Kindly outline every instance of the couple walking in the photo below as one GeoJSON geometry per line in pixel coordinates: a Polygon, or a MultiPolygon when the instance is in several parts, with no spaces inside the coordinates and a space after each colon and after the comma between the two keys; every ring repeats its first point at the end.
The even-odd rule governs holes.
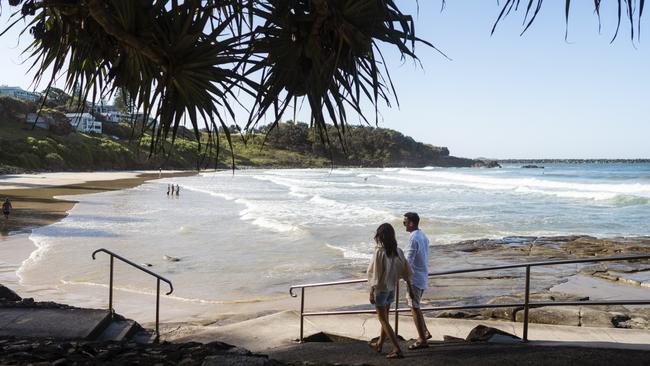
{"type": "Polygon", "coordinates": [[[412,314],[418,334],[418,339],[407,348],[415,349],[428,347],[427,340],[432,337],[426,326],[420,306],[420,301],[424,291],[427,287],[429,242],[427,237],[419,228],[419,217],[417,213],[409,212],[404,215],[403,223],[406,231],[410,233],[409,242],[403,251],[398,247],[393,226],[386,222],[378,227],[374,238],[376,243],[373,259],[369,265],[367,272],[370,285],[370,303],[375,305],[381,328],[380,336],[376,341],[372,340],[369,344],[377,353],[381,352],[384,341],[388,338],[393,346],[393,351],[387,355],[387,358],[402,358],[403,354],[388,318],[390,305],[395,299],[395,287],[399,278],[404,279],[407,283],[407,302],[412,314]]]}

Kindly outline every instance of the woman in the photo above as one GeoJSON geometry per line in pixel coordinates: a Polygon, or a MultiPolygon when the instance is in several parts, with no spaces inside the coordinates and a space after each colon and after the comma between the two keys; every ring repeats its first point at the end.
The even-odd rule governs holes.
{"type": "Polygon", "coordinates": [[[399,278],[406,280],[409,288],[412,271],[401,249],[397,247],[394,228],[386,222],[378,227],[374,238],[376,243],[374,255],[367,271],[370,287],[370,303],[375,305],[377,314],[382,327],[378,341],[369,343],[369,346],[379,353],[387,336],[395,348],[388,354],[386,358],[403,358],[403,354],[388,318],[389,307],[395,297],[395,286],[399,278]]]}

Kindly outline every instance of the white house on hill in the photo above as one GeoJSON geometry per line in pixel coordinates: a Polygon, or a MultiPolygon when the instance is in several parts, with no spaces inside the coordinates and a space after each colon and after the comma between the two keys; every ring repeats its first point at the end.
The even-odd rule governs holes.
{"type": "Polygon", "coordinates": [[[41,95],[38,93],[31,92],[24,90],[20,87],[16,86],[12,86],[2,85],[0,88],[0,96],[8,96],[13,97],[18,99],[27,100],[34,102],[38,101],[40,99],[41,95]]]}
{"type": "Polygon", "coordinates": [[[100,121],[96,121],[93,116],[89,113],[65,113],[66,117],[70,120],[70,123],[75,130],[82,132],[87,132],[102,133],[102,124],[100,121]]]}

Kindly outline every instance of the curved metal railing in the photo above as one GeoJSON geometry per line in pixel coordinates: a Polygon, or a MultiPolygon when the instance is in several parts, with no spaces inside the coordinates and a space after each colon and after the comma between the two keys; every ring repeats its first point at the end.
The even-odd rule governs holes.
{"type": "Polygon", "coordinates": [[[159,318],[160,296],[160,285],[161,281],[166,282],[169,286],[170,290],[165,295],[169,295],[174,291],[172,282],[165,278],[113,252],[103,248],[95,250],[92,254],[92,259],[95,260],[96,253],[101,252],[107,253],[110,257],[109,291],[109,310],[112,316],[114,314],[113,303],[113,284],[114,262],[114,258],[116,258],[154,277],[156,277],[157,281],[156,304],[156,318],[155,322],[156,342],[159,338],[159,318]]]}
{"type": "MultiPolygon", "coordinates": [[[[525,268],[525,294],[523,303],[491,304],[459,305],[420,308],[424,311],[432,311],[518,307],[523,307],[524,313],[522,342],[528,342],[529,309],[534,307],[551,306],[609,305],[650,305],[650,300],[625,300],[603,301],[570,301],[530,302],[530,273],[532,267],[569,264],[650,259],[650,254],[646,255],[638,255],[573,259],[549,261],[542,261],[512,264],[498,266],[469,268],[438,272],[428,273],[429,278],[447,275],[520,268],[525,268]]],[[[311,316],[345,315],[354,314],[374,314],[376,310],[356,310],[309,312],[304,312],[305,289],[309,288],[361,283],[367,282],[367,279],[353,279],[328,282],[293,285],[289,288],[290,296],[297,297],[293,290],[301,289],[300,326],[300,342],[303,343],[304,327],[304,317],[311,316]]],[[[399,308],[399,286],[396,290],[395,308],[389,311],[395,313],[395,333],[398,333],[399,320],[398,314],[404,312],[411,312],[410,308],[399,308]]]]}

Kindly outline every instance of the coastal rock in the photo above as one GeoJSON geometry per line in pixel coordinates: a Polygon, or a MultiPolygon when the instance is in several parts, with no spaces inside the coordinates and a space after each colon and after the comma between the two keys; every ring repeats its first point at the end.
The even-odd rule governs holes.
{"type": "Polygon", "coordinates": [[[164,255],[163,258],[168,261],[172,262],[176,262],[180,261],[180,258],[174,257],[168,255],[164,255]]]}
{"type": "Polygon", "coordinates": [[[497,161],[491,160],[476,160],[471,166],[471,167],[476,168],[501,168],[501,166],[497,161]]]}
{"type": "Polygon", "coordinates": [[[482,325],[478,325],[470,331],[468,335],[465,340],[469,342],[509,342],[518,341],[521,339],[516,336],[503,331],[496,328],[489,327],[482,325]]]}
{"type": "Polygon", "coordinates": [[[443,318],[467,319],[471,319],[476,318],[481,316],[481,313],[473,311],[467,311],[451,310],[449,311],[444,311],[436,315],[438,316],[436,317],[443,318]]]}
{"type": "Polygon", "coordinates": [[[612,328],[616,327],[614,326],[613,320],[616,315],[606,311],[584,307],[580,307],[580,325],[584,327],[612,328]]]}
{"type": "Polygon", "coordinates": [[[20,301],[23,299],[18,295],[12,290],[0,284],[0,300],[7,301],[20,301]]]}
{"type": "MultiPolygon", "coordinates": [[[[546,307],[534,308],[529,310],[529,322],[532,323],[558,325],[563,325],[580,326],[580,309],[577,307],[566,307],[559,306],[555,307],[546,307]]],[[[524,315],[524,311],[518,311],[515,316],[516,322],[523,322],[524,315]]]]}

